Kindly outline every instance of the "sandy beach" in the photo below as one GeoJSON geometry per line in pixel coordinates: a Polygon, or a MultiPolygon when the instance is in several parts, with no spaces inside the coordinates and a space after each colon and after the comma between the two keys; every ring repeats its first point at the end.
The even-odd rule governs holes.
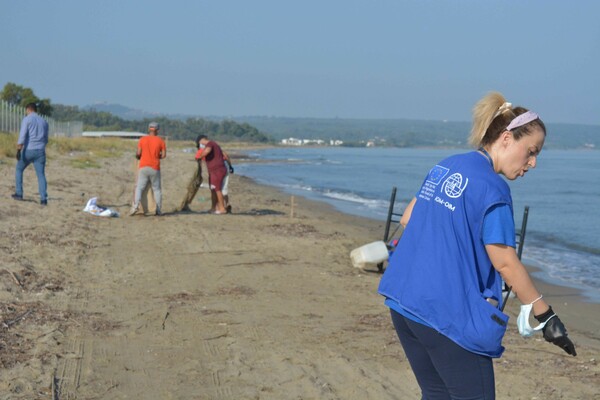
{"type": "MultiPolygon", "coordinates": [[[[348,255],[352,249],[381,238],[385,223],[347,215],[323,204],[296,197],[291,196],[234,174],[230,183],[232,215],[209,215],[210,192],[202,187],[187,213],[174,212],[184,196],[187,184],[194,171],[193,155],[173,147],[162,164],[163,216],[127,216],[135,182],[133,152],[117,157],[97,158],[98,168],[75,168],[70,161],[74,156],[51,153],[47,167],[49,206],[40,207],[34,170],[31,166],[25,173],[25,202],[14,201],[9,197],[14,191],[14,160],[3,159],[0,165],[0,255],[0,399],[419,399],[419,390],[391,324],[388,311],[377,291],[380,274],[353,268],[348,255]],[[82,212],[87,200],[97,196],[99,204],[121,212],[118,218],[101,218],[82,212]]],[[[527,340],[520,337],[515,324],[519,303],[515,298],[506,307],[511,318],[503,357],[495,361],[497,399],[600,399],[600,304],[587,303],[576,290],[535,282],[564,323],[577,347],[578,357],[571,357],[539,336],[527,340]]],[[[234,156],[238,151],[223,145],[234,156]]]]}

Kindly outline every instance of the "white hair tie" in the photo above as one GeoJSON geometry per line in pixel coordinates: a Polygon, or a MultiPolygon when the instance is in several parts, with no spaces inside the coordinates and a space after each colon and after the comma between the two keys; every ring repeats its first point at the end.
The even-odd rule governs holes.
{"type": "Polygon", "coordinates": [[[492,120],[494,119],[501,114],[506,111],[512,109],[512,103],[508,102],[506,102],[502,104],[496,112],[493,117],[492,120]]]}

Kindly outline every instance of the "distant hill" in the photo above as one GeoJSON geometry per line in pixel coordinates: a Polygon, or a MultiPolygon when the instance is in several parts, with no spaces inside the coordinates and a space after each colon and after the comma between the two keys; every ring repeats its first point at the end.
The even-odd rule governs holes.
{"type": "MultiPolygon", "coordinates": [[[[188,114],[173,114],[154,112],[150,112],[138,109],[131,108],[123,105],[105,102],[99,102],[81,107],[81,109],[90,111],[93,110],[99,112],[106,112],[125,120],[132,121],[150,119],[162,117],[174,120],[184,121],[190,118],[198,118],[201,116],[188,114]]],[[[221,121],[228,118],[219,117],[217,118],[209,118],[203,117],[201,118],[221,121]]]]}
{"type": "MultiPolygon", "coordinates": [[[[250,116],[231,118],[239,123],[245,122],[274,138],[281,139],[289,137],[326,140],[335,139],[353,142],[374,141],[378,143],[402,147],[423,146],[467,147],[467,140],[471,127],[471,122],[414,120],[406,119],[338,119],[290,118],[274,117],[250,116]]],[[[547,123],[548,136],[546,140],[546,148],[591,148],[600,149],[600,125],[589,125],[554,123],[547,123]]]]}
{"type": "MultiPolygon", "coordinates": [[[[347,145],[363,145],[368,141],[374,141],[376,145],[407,147],[420,146],[466,147],[470,128],[470,122],[460,121],[417,120],[403,119],[290,118],[284,117],[250,116],[227,117],[217,116],[203,116],[180,114],[164,114],[148,112],[117,104],[97,103],[82,108],[109,113],[129,121],[163,118],[182,121],[192,118],[202,118],[208,121],[231,121],[248,124],[278,141],[290,137],[305,139],[342,140],[347,145]]],[[[600,126],[559,123],[555,124],[547,123],[548,135],[545,148],[591,148],[600,149],[600,126]]]]}
{"type": "Polygon", "coordinates": [[[548,135],[545,146],[548,148],[586,148],[600,150],[600,126],[595,125],[566,124],[562,123],[552,124],[550,122],[547,126],[548,135]]]}
{"type": "Polygon", "coordinates": [[[141,110],[131,108],[118,104],[113,104],[105,102],[99,102],[81,107],[82,110],[91,111],[93,110],[99,112],[106,112],[123,119],[132,121],[135,120],[151,119],[151,118],[160,116],[163,114],[149,112],[141,110]]]}
{"type": "Polygon", "coordinates": [[[453,147],[466,145],[466,133],[469,129],[469,124],[464,122],[450,122],[402,119],[343,119],[339,118],[327,119],[302,118],[260,117],[236,117],[234,120],[251,124],[272,137],[279,139],[292,137],[299,138],[331,140],[337,139],[346,142],[363,143],[367,141],[394,146],[408,147],[415,146],[448,146],[453,147]]]}

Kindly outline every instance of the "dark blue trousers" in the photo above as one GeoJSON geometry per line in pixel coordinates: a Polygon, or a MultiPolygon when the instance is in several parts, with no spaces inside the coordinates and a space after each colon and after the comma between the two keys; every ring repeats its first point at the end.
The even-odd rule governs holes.
{"type": "Polygon", "coordinates": [[[495,400],[495,383],[492,358],[476,354],[464,349],[448,338],[429,327],[406,318],[393,310],[390,309],[393,323],[405,353],[408,359],[422,392],[422,400],[495,400]]]}

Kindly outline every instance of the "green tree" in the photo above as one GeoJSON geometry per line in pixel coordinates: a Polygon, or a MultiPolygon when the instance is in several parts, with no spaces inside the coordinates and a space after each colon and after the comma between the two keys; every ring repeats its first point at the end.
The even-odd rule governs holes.
{"type": "Polygon", "coordinates": [[[11,104],[23,107],[30,103],[36,103],[38,108],[38,113],[48,116],[52,115],[53,109],[50,99],[41,99],[35,95],[34,91],[30,88],[24,87],[11,82],[8,82],[0,93],[0,98],[5,101],[11,104]]]}
{"type": "Polygon", "coordinates": [[[11,104],[20,106],[24,95],[28,96],[33,94],[33,92],[30,88],[28,93],[26,93],[25,88],[16,84],[9,82],[4,87],[0,95],[3,100],[11,104]]]}
{"type": "Polygon", "coordinates": [[[142,120],[126,120],[107,112],[102,112],[92,109],[83,110],[76,106],[71,106],[55,104],[53,118],[59,121],[80,120],[84,122],[84,130],[97,131],[129,131],[146,132],[149,123],[153,121],[160,123],[161,127],[161,134],[168,135],[171,139],[193,141],[198,135],[203,134],[216,140],[252,142],[269,142],[271,138],[247,123],[240,124],[232,120],[225,120],[217,122],[195,117],[184,121],[162,117],[147,118],[142,120]]]}

